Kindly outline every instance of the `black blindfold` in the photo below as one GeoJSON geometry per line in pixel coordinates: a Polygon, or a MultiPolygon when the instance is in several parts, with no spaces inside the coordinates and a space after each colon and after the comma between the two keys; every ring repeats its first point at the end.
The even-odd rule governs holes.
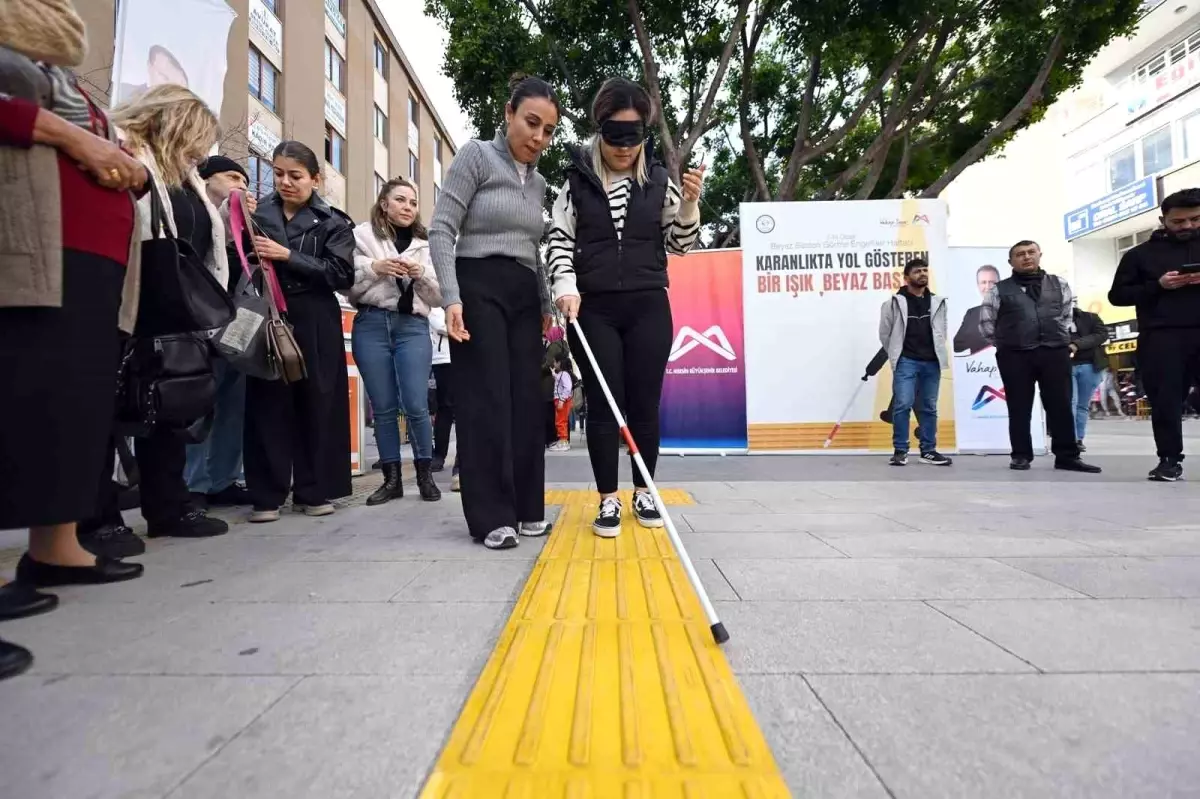
{"type": "Polygon", "coordinates": [[[608,144],[615,147],[635,147],[641,144],[645,138],[645,125],[640,121],[620,121],[608,120],[600,125],[600,134],[603,140],[608,144]]]}

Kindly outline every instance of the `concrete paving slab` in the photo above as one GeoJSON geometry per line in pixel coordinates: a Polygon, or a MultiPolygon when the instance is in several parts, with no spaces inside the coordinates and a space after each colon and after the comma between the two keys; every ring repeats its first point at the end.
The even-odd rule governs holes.
{"type": "Polygon", "coordinates": [[[208,597],[213,602],[272,602],[276,603],[345,602],[385,602],[398,594],[430,567],[430,563],[419,561],[389,562],[291,562],[277,563],[254,572],[241,575],[214,585],[208,597]]]}
{"type": "Polygon", "coordinates": [[[170,799],[275,799],[282,796],[291,799],[408,799],[417,793],[470,686],[470,678],[406,675],[389,677],[308,677],[186,780],[170,799]]]}
{"type": "Polygon", "coordinates": [[[295,685],[298,677],[143,677],[81,676],[46,678],[27,676],[0,683],[0,735],[6,743],[0,749],[0,772],[3,776],[2,794],[13,799],[137,799],[162,797],[295,685]]]}
{"type": "Polygon", "coordinates": [[[502,561],[440,561],[429,564],[416,579],[392,597],[393,602],[414,602],[451,603],[467,602],[511,604],[515,602],[531,570],[531,563],[519,560],[502,561]]]}
{"type": "Polygon", "coordinates": [[[1174,675],[819,676],[808,678],[816,693],[850,735],[896,797],[928,799],[975,797],[1086,797],[1090,799],[1155,799],[1196,796],[1200,785],[1200,759],[1195,758],[1200,729],[1200,674],[1174,675]]]}
{"type": "Polygon", "coordinates": [[[741,598],[748,601],[845,600],[1072,598],[1081,594],[992,560],[982,559],[942,559],[746,560],[724,559],[718,564],[741,598]]]}
{"type": "Polygon", "coordinates": [[[740,684],[770,745],[776,754],[789,788],[795,797],[820,797],[824,799],[886,799],[888,792],[825,708],[817,699],[802,677],[794,675],[749,675],[740,677],[740,684]]]}
{"type": "Polygon", "coordinates": [[[156,634],[93,657],[81,670],[90,673],[158,674],[464,674],[479,669],[511,607],[500,603],[263,604],[211,604],[199,607],[162,627],[156,634]]]}
{"type": "Polygon", "coordinates": [[[997,602],[934,602],[928,603],[967,627],[1046,671],[1069,672],[1140,671],[1200,671],[1200,600],[1024,600],[997,602]]]}
{"type": "Polygon", "coordinates": [[[1082,559],[1054,558],[1009,560],[1003,561],[1013,567],[1096,598],[1147,598],[1170,597],[1183,598],[1200,597],[1200,562],[1195,558],[1128,558],[1082,559]]]}
{"type": "Polygon", "coordinates": [[[478,559],[532,561],[536,559],[546,540],[540,538],[524,539],[517,549],[490,551],[480,546],[464,533],[449,536],[440,531],[437,535],[412,534],[348,536],[329,547],[303,554],[299,559],[326,562],[348,561],[461,560],[474,560],[478,559]]]}
{"type": "Polygon", "coordinates": [[[913,527],[882,515],[871,513],[821,513],[817,514],[797,513],[722,515],[693,515],[686,511],[680,514],[695,532],[704,533],[739,532],[743,533],[766,532],[805,532],[816,533],[841,530],[894,531],[913,531],[913,527]]]}
{"type": "MultiPolygon", "coordinates": [[[[1067,535],[1076,530],[1119,530],[1122,526],[1111,522],[1079,516],[1070,512],[1060,512],[1054,513],[977,513],[947,512],[926,516],[903,516],[904,522],[911,527],[922,532],[949,532],[971,530],[980,530],[1001,532],[1012,531],[1039,531],[1067,535]]],[[[886,514],[890,512],[880,509],[879,513],[886,514]]]]}
{"type": "Polygon", "coordinates": [[[921,602],[744,602],[718,604],[717,610],[733,637],[724,650],[737,674],[1033,672],[1033,668],[921,602]]]}
{"type": "Polygon", "coordinates": [[[844,554],[811,534],[803,533],[681,533],[682,539],[690,557],[697,558],[725,559],[826,558],[844,558],[844,554]]]}
{"type": "Polygon", "coordinates": [[[710,559],[695,556],[688,552],[702,584],[711,602],[725,601],[735,602],[741,599],[721,571],[717,563],[710,559]]]}
{"type": "Polygon", "coordinates": [[[1175,531],[1125,530],[1112,535],[1100,534],[1084,538],[1078,535],[1072,536],[1084,541],[1090,546],[1117,554],[1133,556],[1157,556],[1200,557],[1200,531],[1175,531]]]}
{"type": "Polygon", "coordinates": [[[859,533],[854,532],[820,533],[814,536],[833,548],[853,558],[905,558],[946,557],[954,558],[1033,557],[1066,556],[1099,557],[1110,556],[1110,552],[1087,544],[1055,537],[1035,531],[1019,534],[974,530],[957,532],[859,533]]]}

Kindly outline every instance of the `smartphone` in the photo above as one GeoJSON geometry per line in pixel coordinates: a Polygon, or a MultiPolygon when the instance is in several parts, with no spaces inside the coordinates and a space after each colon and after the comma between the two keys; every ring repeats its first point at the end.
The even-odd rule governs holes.
{"type": "Polygon", "coordinates": [[[1181,266],[1176,270],[1181,274],[1187,275],[1200,273],[1200,263],[1189,263],[1181,266]]]}

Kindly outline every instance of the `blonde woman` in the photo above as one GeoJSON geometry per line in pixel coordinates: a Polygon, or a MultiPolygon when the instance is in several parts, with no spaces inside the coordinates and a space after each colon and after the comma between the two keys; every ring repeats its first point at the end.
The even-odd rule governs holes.
{"type": "MultiPolygon", "coordinates": [[[[184,87],[163,84],[114,109],[111,118],[125,147],[144,165],[166,211],[163,221],[170,235],[185,242],[223,287],[227,285],[229,272],[223,223],[208,197],[196,167],[218,141],[218,119],[200,98],[184,87]]],[[[213,537],[229,531],[226,522],[207,517],[203,510],[193,507],[184,477],[186,442],[171,430],[158,430],[136,442],[135,449],[141,476],[141,510],[148,524],[148,537],[213,537]]],[[[110,490],[103,498],[99,514],[81,525],[81,539],[113,548],[128,536],[117,506],[115,493],[110,490]]],[[[142,242],[152,238],[150,219],[151,196],[149,191],[139,201],[139,235],[142,242]]]]}
{"type": "Polygon", "coordinates": [[[430,257],[426,230],[419,217],[419,201],[416,186],[402,178],[394,178],[383,185],[368,221],[355,227],[355,283],[347,296],[357,309],[352,338],[354,356],[374,409],[376,438],[385,479],[383,486],[368,498],[367,505],[381,504],[403,496],[398,415],[403,407],[413,452],[418,491],[424,501],[438,501],[442,496],[432,476],[433,439],[428,404],[428,383],[432,353],[428,316],[432,307],[440,307],[442,297],[430,257]]]}

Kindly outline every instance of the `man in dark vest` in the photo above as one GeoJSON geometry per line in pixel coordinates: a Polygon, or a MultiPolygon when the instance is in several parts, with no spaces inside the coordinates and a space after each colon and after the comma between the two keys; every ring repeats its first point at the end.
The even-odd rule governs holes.
{"type": "Polygon", "coordinates": [[[1012,470],[1029,471],[1033,460],[1031,424],[1035,387],[1040,390],[1050,432],[1056,469],[1097,474],[1101,468],[1082,462],[1077,442],[1072,407],[1072,366],[1069,348],[1074,296],[1066,280],[1043,272],[1040,266],[1041,250],[1035,242],[1024,240],[1010,248],[1009,259],[1013,272],[1011,277],[1001,281],[986,294],[980,310],[980,331],[984,339],[995,346],[997,362],[1007,399],[1012,470]]]}

